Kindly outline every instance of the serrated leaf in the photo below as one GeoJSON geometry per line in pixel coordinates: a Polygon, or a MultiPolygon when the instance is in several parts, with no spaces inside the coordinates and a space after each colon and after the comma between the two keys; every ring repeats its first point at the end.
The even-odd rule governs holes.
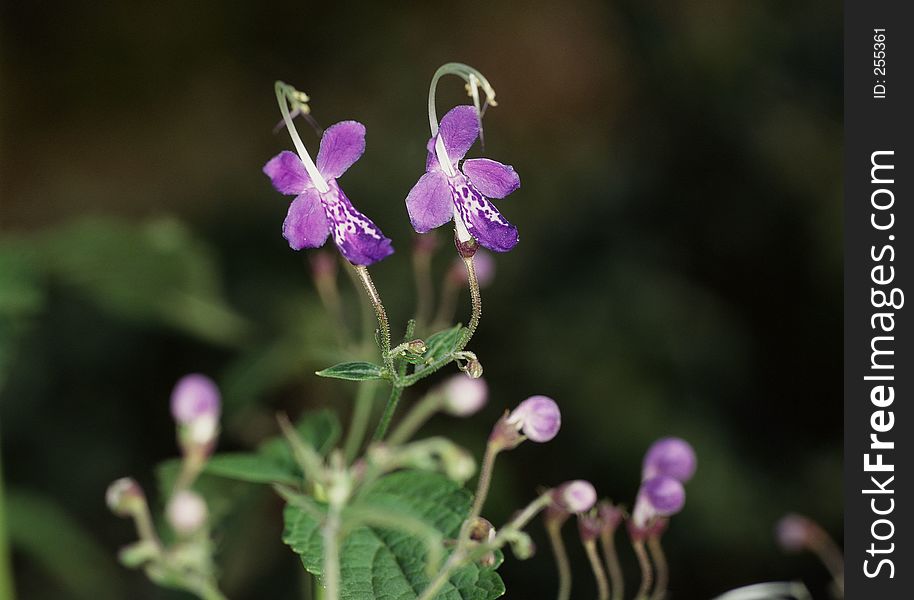
{"type": "MultiPolygon", "coordinates": [[[[430,581],[425,572],[426,550],[422,541],[403,532],[389,529],[362,526],[352,530],[341,545],[341,600],[360,600],[367,598],[410,600],[417,598],[430,581]]],[[[360,502],[409,514],[428,523],[440,532],[444,538],[455,538],[469,510],[472,498],[470,493],[443,475],[424,471],[401,471],[382,478],[367,491],[360,502]]],[[[293,505],[288,505],[285,510],[285,529],[283,539],[299,555],[306,570],[320,577],[323,569],[322,541],[319,522],[309,513],[293,505]]],[[[457,570],[436,596],[436,600],[490,600],[502,596],[505,591],[504,584],[495,570],[497,566],[483,567],[473,564],[457,570]]]]}
{"type": "Polygon", "coordinates": [[[426,363],[430,363],[442,358],[455,351],[458,342],[463,329],[463,325],[458,324],[451,328],[439,331],[433,334],[426,339],[427,350],[424,357],[426,363]]]}
{"type": "Polygon", "coordinates": [[[354,381],[375,380],[384,378],[385,373],[382,367],[372,363],[361,361],[355,361],[341,363],[317,372],[316,375],[323,377],[340,379],[354,381]]]}

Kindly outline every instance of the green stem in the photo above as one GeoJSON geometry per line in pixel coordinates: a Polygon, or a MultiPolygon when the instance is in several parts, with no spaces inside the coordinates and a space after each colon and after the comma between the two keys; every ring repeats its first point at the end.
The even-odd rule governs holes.
{"type": "Polygon", "coordinates": [[[623,600],[624,596],[624,579],[614,540],[614,531],[610,530],[606,530],[601,533],[601,544],[604,555],[606,565],[606,569],[609,574],[611,585],[613,600],[623,600]]]}
{"type": "Polygon", "coordinates": [[[433,391],[420,400],[405,416],[389,437],[389,443],[392,445],[400,445],[410,440],[415,434],[428,420],[433,415],[441,408],[442,400],[442,395],[438,392],[433,391]]]}
{"type": "Polygon", "coordinates": [[[598,600],[609,600],[610,596],[609,584],[598,553],[595,541],[591,540],[584,543],[585,550],[596,580],[598,591],[598,600]]]}
{"type": "Polygon", "coordinates": [[[651,564],[644,546],[643,542],[639,541],[633,541],[632,545],[638,560],[639,565],[641,572],[641,581],[639,589],[634,600],[647,600],[652,585],[653,575],[651,564]]]}
{"type": "Polygon", "coordinates": [[[481,467],[473,504],[466,523],[467,534],[472,527],[476,519],[480,514],[489,490],[494,469],[495,460],[502,447],[489,441],[487,445],[486,450],[481,467]]]}
{"type": "Polygon", "coordinates": [[[15,599],[14,579],[12,574],[12,570],[6,526],[6,517],[4,487],[2,464],[2,459],[0,459],[0,600],[11,600],[15,599]]]}
{"type": "Polygon", "coordinates": [[[377,387],[377,381],[364,381],[359,384],[350,425],[344,447],[344,451],[347,463],[351,463],[358,453],[366,434],[371,416],[374,398],[377,387]]]}
{"type": "Polygon", "coordinates": [[[655,566],[656,574],[654,590],[651,596],[651,600],[662,600],[666,595],[668,585],[669,577],[668,563],[658,536],[655,535],[648,538],[648,547],[651,558],[655,566]]]}
{"type": "Polygon", "coordinates": [[[393,359],[390,352],[391,348],[391,335],[389,322],[387,314],[373,281],[366,267],[362,265],[354,265],[354,269],[363,288],[374,310],[378,323],[380,334],[380,342],[382,358],[389,372],[393,376],[395,373],[393,359]]]}
{"type": "Polygon", "coordinates": [[[404,388],[396,383],[391,387],[391,392],[386,404],[380,420],[373,436],[373,441],[382,441],[389,427],[392,420],[404,388]]]}
{"type": "Polygon", "coordinates": [[[340,517],[337,508],[331,507],[323,529],[324,553],[324,570],[323,575],[325,600],[338,600],[339,596],[340,577],[339,550],[339,539],[340,517]]]}
{"type": "Polygon", "coordinates": [[[562,521],[548,521],[546,527],[558,571],[559,585],[557,596],[557,600],[569,600],[571,592],[572,578],[570,564],[564,542],[561,533],[561,529],[562,521]]]}
{"type": "Polygon", "coordinates": [[[472,313],[469,323],[462,336],[460,342],[457,347],[458,351],[463,350],[472,338],[477,328],[481,318],[482,312],[482,302],[478,279],[475,271],[474,260],[472,256],[470,257],[461,257],[466,267],[469,288],[471,297],[472,313]]]}

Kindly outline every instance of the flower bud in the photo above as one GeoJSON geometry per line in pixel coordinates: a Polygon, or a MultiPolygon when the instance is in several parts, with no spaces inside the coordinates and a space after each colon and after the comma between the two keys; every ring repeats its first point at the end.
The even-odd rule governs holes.
{"type": "Polygon", "coordinates": [[[521,531],[517,531],[510,536],[508,540],[511,546],[513,553],[518,560],[526,560],[532,557],[535,553],[536,547],[531,537],[525,532],[521,531]]]}
{"type": "Polygon", "coordinates": [[[553,504],[567,513],[582,513],[590,510],[596,502],[597,498],[596,490],[591,483],[583,480],[574,480],[565,483],[559,486],[552,491],[553,504]]]}
{"type": "Polygon", "coordinates": [[[415,339],[407,343],[406,348],[407,352],[414,354],[421,355],[425,353],[428,349],[428,348],[424,340],[420,339],[415,339]]]}
{"type": "Polygon", "coordinates": [[[478,378],[474,379],[464,375],[454,375],[443,384],[441,390],[443,398],[442,410],[448,414],[459,417],[468,417],[481,410],[487,401],[488,387],[484,380],[478,378]]]}
{"type": "Polygon", "coordinates": [[[211,418],[217,421],[220,413],[220,393],[215,383],[207,376],[200,374],[190,374],[181,378],[177,383],[171,395],[171,409],[173,417],[179,425],[189,425],[202,418],[211,418]]]}
{"type": "Polygon", "coordinates": [[[166,516],[170,525],[180,535],[190,535],[199,530],[206,522],[208,515],[206,503],[200,495],[190,490],[181,490],[172,497],[166,509],[166,516]]]}
{"type": "Polygon", "coordinates": [[[810,547],[814,545],[820,536],[820,528],[811,520],[801,515],[791,513],[782,517],[776,526],[776,538],[783,549],[790,552],[797,552],[810,547]]]}
{"type": "Polygon", "coordinates": [[[600,502],[597,508],[603,529],[611,533],[615,531],[624,519],[625,515],[623,507],[614,505],[609,501],[605,500],[600,502]]]}
{"type": "Polygon", "coordinates": [[[540,443],[549,441],[557,435],[561,424],[561,416],[559,408],[553,399],[545,396],[537,395],[528,398],[515,408],[507,418],[507,422],[513,425],[532,441],[540,443]]]}
{"type": "Polygon", "coordinates": [[[670,476],[659,476],[643,481],[636,500],[632,519],[635,527],[644,530],[658,517],[668,517],[682,510],[685,502],[685,490],[680,481],[670,476]]]}
{"type": "Polygon", "coordinates": [[[122,517],[126,517],[133,516],[145,509],[146,501],[145,496],[142,489],[134,479],[125,477],[112,482],[109,486],[106,492],[106,503],[109,509],[116,515],[122,517]]]}
{"type": "Polygon", "coordinates": [[[491,522],[482,517],[476,517],[470,528],[469,539],[477,543],[488,542],[495,538],[496,531],[491,522]]]}
{"type": "Polygon", "coordinates": [[[642,473],[642,481],[661,475],[672,477],[684,483],[690,480],[695,473],[697,462],[695,453],[690,444],[681,438],[669,437],[655,441],[648,450],[644,459],[642,473]]]}
{"type": "Polygon", "coordinates": [[[578,527],[580,536],[583,543],[587,543],[592,542],[598,538],[603,527],[603,524],[598,512],[594,511],[587,512],[578,514],[578,527]]]}
{"type": "Polygon", "coordinates": [[[471,379],[477,379],[481,377],[483,373],[483,367],[480,361],[476,358],[472,358],[463,365],[459,367],[461,371],[465,372],[471,379]]]}

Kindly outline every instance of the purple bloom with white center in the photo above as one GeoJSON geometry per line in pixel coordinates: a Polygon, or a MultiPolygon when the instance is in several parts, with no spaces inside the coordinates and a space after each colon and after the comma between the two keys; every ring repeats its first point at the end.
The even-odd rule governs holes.
{"type": "Polygon", "coordinates": [[[672,477],[684,483],[690,480],[694,474],[697,466],[697,461],[695,453],[691,445],[683,439],[674,437],[661,438],[653,443],[646,453],[643,464],[642,475],[643,480],[649,479],[659,475],[664,475],[672,477]]]}
{"type": "Polygon", "coordinates": [[[529,439],[540,443],[549,441],[557,435],[561,425],[561,415],[559,407],[554,400],[546,396],[538,395],[526,399],[511,412],[507,419],[507,423],[513,425],[529,439]]]}
{"type": "Polygon", "coordinates": [[[292,249],[315,248],[324,245],[330,233],[343,256],[354,265],[368,266],[394,253],[391,242],[371,220],[355,208],[339,186],[336,180],[361,157],[365,149],[365,126],[355,121],[342,121],[326,129],[322,137],[316,163],[317,170],[326,182],[327,191],[321,191],[323,184],[313,181],[300,157],[289,151],[283,151],[268,162],[263,170],[278,191],[287,195],[295,195],[283,225],[283,234],[292,249]]]}
{"type": "Polygon", "coordinates": [[[406,202],[411,222],[417,232],[424,233],[454,220],[458,239],[463,243],[475,238],[482,246],[496,252],[510,251],[518,242],[518,229],[505,219],[488,198],[503,198],[520,187],[519,177],[512,167],[486,158],[467,159],[458,165],[479,135],[480,125],[475,106],[461,105],[450,110],[441,120],[438,134],[429,140],[426,172],[408,194],[406,202]]]}
{"type": "Polygon", "coordinates": [[[670,476],[661,475],[643,481],[637,496],[632,518],[634,525],[642,529],[649,525],[651,521],[658,517],[668,517],[682,510],[685,502],[685,489],[680,481],[670,476]]]}
{"type": "Polygon", "coordinates": [[[569,513],[582,513],[588,511],[593,507],[597,500],[597,494],[593,485],[589,482],[582,480],[574,480],[565,483],[556,488],[552,493],[553,502],[561,509],[569,513]]]}

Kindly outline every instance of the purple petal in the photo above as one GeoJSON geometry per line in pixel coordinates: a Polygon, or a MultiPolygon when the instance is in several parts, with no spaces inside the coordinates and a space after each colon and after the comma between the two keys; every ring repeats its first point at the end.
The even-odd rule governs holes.
{"type": "Polygon", "coordinates": [[[171,397],[171,411],[174,418],[179,424],[187,425],[202,417],[218,418],[220,411],[220,392],[214,381],[205,375],[199,374],[189,374],[179,380],[173,390],[171,397]]]}
{"type": "Polygon", "coordinates": [[[488,200],[464,178],[454,178],[453,196],[460,216],[466,226],[469,233],[484,247],[495,252],[505,252],[511,250],[519,241],[517,228],[507,221],[489,200],[488,200]]]}
{"type": "Polygon", "coordinates": [[[512,166],[503,164],[496,161],[484,158],[477,158],[464,161],[462,167],[463,172],[469,179],[473,186],[477,188],[484,196],[491,198],[502,198],[508,195],[520,187],[520,179],[512,166]]]}
{"type": "Polygon", "coordinates": [[[283,224],[283,235],[293,249],[298,250],[305,248],[317,248],[324,244],[329,234],[330,229],[325,210],[321,202],[319,193],[314,189],[309,189],[294,199],[289,208],[287,216],[283,224]]]}
{"type": "Polygon", "coordinates": [[[424,174],[410,191],[406,199],[406,203],[411,222],[415,230],[419,233],[423,233],[447,223],[453,215],[452,193],[446,177],[439,171],[435,171],[424,174]]]}
{"type": "Polygon", "coordinates": [[[290,151],[283,151],[274,157],[264,166],[263,171],[271,180],[273,185],[279,192],[289,195],[297,195],[314,186],[300,158],[294,153],[290,151]]]}
{"type": "Polygon", "coordinates": [[[335,243],[344,257],[350,262],[356,265],[370,265],[394,253],[391,242],[369,218],[355,209],[349,200],[334,181],[331,185],[330,191],[322,196],[330,219],[335,243]]]}
{"type": "Polygon", "coordinates": [[[340,176],[353,164],[358,160],[365,150],[365,125],[355,121],[344,121],[335,124],[326,129],[322,137],[316,163],[317,168],[326,179],[334,179],[340,176]]]}
{"type": "MultiPolygon", "coordinates": [[[[475,141],[479,134],[479,123],[475,107],[468,105],[459,105],[450,110],[441,120],[438,134],[442,139],[448,155],[455,167],[458,161],[463,158],[475,141]]],[[[434,144],[430,147],[434,153],[434,144]]]]}
{"type": "Polygon", "coordinates": [[[643,462],[642,479],[647,479],[660,475],[670,476],[683,482],[689,481],[695,473],[697,462],[695,452],[689,443],[680,438],[670,437],[658,440],[648,449],[643,462]]]}

